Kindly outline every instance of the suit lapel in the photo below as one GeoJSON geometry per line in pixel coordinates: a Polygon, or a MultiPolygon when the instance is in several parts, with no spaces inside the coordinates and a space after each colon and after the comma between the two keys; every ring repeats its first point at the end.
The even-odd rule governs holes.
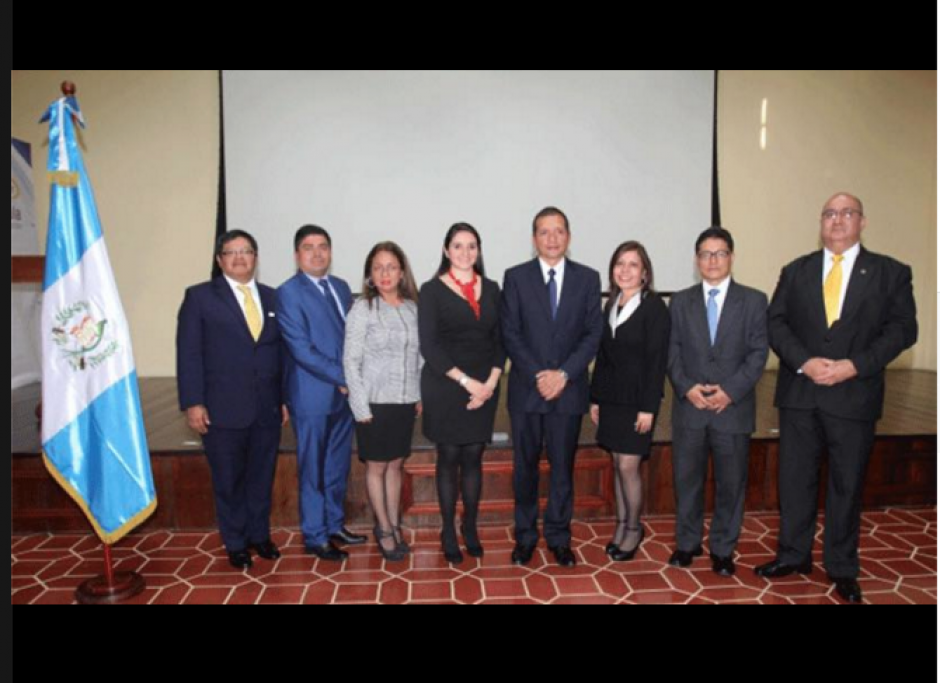
{"type": "Polygon", "coordinates": [[[733,280],[729,283],[729,287],[724,304],[720,313],[718,329],[716,335],[715,347],[719,346],[723,340],[729,333],[728,331],[734,320],[740,316],[743,303],[743,294],[739,288],[733,280]]]}
{"type": "MultiPolygon", "coordinates": [[[[547,286],[544,280],[539,259],[532,261],[527,275],[528,285],[530,292],[530,296],[538,301],[541,309],[550,324],[553,324],[547,286]]],[[[559,305],[559,314],[560,312],[560,303],[559,305]]]]}
{"type": "Polygon", "coordinates": [[[276,309],[276,297],[272,294],[268,294],[266,290],[259,285],[259,293],[261,297],[262,303],[263,328],[261,337],[259,341],[266,336],[275,332],[277,323],[276,318],[272,316],[276,309]]]}
{"type": "Polygon", "coordinates": [[[245,314],[235,294],[223,276],[215,279],[215,288],[217,296],[223,301],[225,305],[236,319],[239,327],[251,342],[252,344],[256,343],[250,332],[245,314]]]}
{"type": "Polygon", "coordinates": [[[826,313],[824,296],[823,269],[824,251],[818,251],[810,257],[806,274],[808,281],[804,283],[805,291],[810,292],[810,312],[816,321],[817,328],[825,330],[829,328],[826,313]]]}
{"type": "Polygon", "coordinates": [[[869,283],[874,281],[873,277],[875,265],[874,260],[866,250],[862,249],[856,259],[850,278],[839,321],[836,321],[837,326],[840,321],[850,319],[858,310],[865,297],[865,293],[869,283]]]}
{"type": "Polygon", "coordinates": [[[566,263],[564,282],[562,289],[557,315],[555,323],[559,323],[563,317],[572,311],[578,298],[575,290],[578,283],[579,272],[577,266],[570,261],[570,258],[566,263]]]}
{"type": "Polygon", "coordinates": [[[700,340],[704,343],[704,348],[710,348],[712,344],[708,326],[707,313],[704,297],[703,289],[701,285],[697,285],[691,289],[691,320],[692,326],[700,340]]]}
{"type": "Polygon", "coordinates": [[[334,301],[328,300],[326,295],[318,284],[317,284],[308,276],[302,272],[298,276],[304,280],[308,290],[316,306],[320,307],[324,316],[331,321],[335,329],[341,337],[345,333],[341,326],[339,312],[334,301]],[[326,307],[331,306],[332,310],[326,307]]]}

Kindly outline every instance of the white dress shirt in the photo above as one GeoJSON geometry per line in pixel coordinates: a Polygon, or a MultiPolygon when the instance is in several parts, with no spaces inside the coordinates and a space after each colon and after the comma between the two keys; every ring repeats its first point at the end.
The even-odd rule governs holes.
{"type": "Polygon", "coordinates": [[[706,311],[709,298],[709,292],[713,289],[718,289],[719,291],[715,298],[718,311],[718,317],[719,323],[722,313],[724,304],[726,300],[729,287],[730,287],[731,278],[730,276],[717,285],[712,285],[704,281],[702,283],[706,311]]]}
{"type": "Polygon", "coordinates": [[[628,320],[629,320],[639,307],[643,299],[643,290],[639,290],[623,307],[623,309],[618,311],[619,306],[623,304],[622,299],[623,295],[622,291],[618,296],[618,300],[616,304],[612,306],[608,322],[611,328],[613,337],[616,339],[617,329],[628,320]]]}
{"type": "Polygon", "coordinates": [[[556,266],[550,266],[543,260],[539,257],[539,263],[542,269],[544,281],[547,287],[550,280],[549,270],[555,270],[555,279],[557,286],[558,303],[560,304],[562,296],[562,292],[566,263],[566,259],[562,259],[556,266]]]}
{"type": "Polygon", "coordinates": [[[222,274],[234,293],[243,313],[245,312],[245,296],[239,287],[246,286],[249,288],[251,295],[254,300],[261,317],[263,325],[265,316],[263,307],[261,302],[260,295],[255,279],[253,279],[244,285],[222,274]]]}

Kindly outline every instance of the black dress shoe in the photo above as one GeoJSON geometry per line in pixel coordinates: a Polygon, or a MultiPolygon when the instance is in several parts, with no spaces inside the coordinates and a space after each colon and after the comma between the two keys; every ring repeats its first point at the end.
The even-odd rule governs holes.
{"type": "Polygon", "coordinates": [[[854,604],[862,602],[862,592],[856,579],[850,578],[845,578],[829,577],[835,584],[837,594],[845,601],[854,604]]]}
{"type": "Polygon", "coordinates": [[[346,528],[342,528],[338,531],[330,534],[329,538],[334,544],[341,545],[348,545],[352,546],[365,544],[367,540],[366,536],[358,535],[353,533],[346,528]]]}
{"type": "Polygon", "coordinates": [[[711,553],[712,568],[713,572],[721,576],[730,577],[734,575],[736,570],[735,564],[732,556],[723,557],[711,553]]]}
{"type": "Polygon", "coordinates": [[[754,571],[756,575],[766,578],[780,578],[788,576],[794,573],[798,573],[803,575],[807,575],[811,573],[813,567],[811,559],[795,565],[787,564],[776,559],[771,562],[755,567],[754,571]]]}
{"type": "Polygon", "coordinates": [[[699,557],[703,555],[703,548],[701,546],[691,551],[677,550],[673,553],[668,561],[668,564],[675,567],[687,568],[691,566],[694,558],[699,557]]]}
{"type": "Polygon", "coordinates": [[[570,547],[566,545],[567,546],[560,546],[552,547],[551,550],[555,557],[557,564],[562,567],[574,567],[577,563],[575,556],[570,547]]]}
{"type": "Polygon", "coordinates": [[[517,543],[513,550],[511,558],[512,563],[516,565],[527,565],[532,559],[535,550],[535,546],[527,546],[517,543]]]}
{"type": "Polygon", "coordinates": [[[246,549],[241,551],[228,552],[228,559],[231,566],[237,569],[248,569],[252,567],[253,563],[250,554],[246,549]]]}
{"type": "Polygon", "coordinates": [[[275,560],[281,557],[281,553],[277,547],[272,541],[268,540],[261,543],[253,543],[249,545],[249,549],[252,550],[260,557],[267,560],[275,560]]]}
{"type": "Polygon", "coordinates": [[[305,545],[305,553],[314,555],[325,561],[332,562],[341,562],[348,558],[349,554],[345,551],[336,548],[331,542],[320,545],[305,545]]]}

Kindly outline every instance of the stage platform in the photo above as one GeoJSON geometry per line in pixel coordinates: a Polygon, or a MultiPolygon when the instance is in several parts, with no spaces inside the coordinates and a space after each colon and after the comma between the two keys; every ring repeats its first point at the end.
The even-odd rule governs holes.
{"type": "MultiPolygon", "coordinates": [[[[937,476],[936,419],[936,373],[920,371],[888,371],[885,414],[878,426],[875,449],[869,470],[864,505],[869,509],[891,506],[936,505],[937,476]]],[[[159,503],[156,515],[141,529],[207,529],[215,526],[209,469],[198,436],[190,432],[178,408],[175,380],[171,378],[141,379],[141,395],[159,503]]],[[[34,412],[39,398],[38,385],[11,392],[12,526],[13,533],[86,530],[84,516],[47,474],[39,457],[40,439],[34,412]]],[[[759,384],[757,429],[752,443],[747,500],[747,511],[776,511],[778,507],[776,474],[779,445],[778,414],[772,404],[777,372],[767,371],[759,384]]],[[[576,464],[576,519],[599,519],[613,516],[613,475],[609,456],[596,446],[593,424],[585,417],[576,464]]],[[[511,523],[513,506],[511,433],[504,391],[495,429],[498,439],[489,447],[484,462],[484,498],[481,515],[483,523],[511,523]]],[[[413,456],[407,461],[404,494],[405,522],[414,528],[439,524],[434,477],[434,448],[421,434],[420,420],[415,432],[413,456]]],[[[673,514],[670,413],[671,395],[669,387],[654,437],[654,452],[645,469],[647,514],[673,514]]],[[[275,488],[273,524],[291,528],[298,525],[295,438],[290,426],[284,430],[275,488]]],[[[363,465],[354,457],[346,510],[350,525],[372,525],[366,498],[363,465]]],[[[707,502],[710,510],[712,494],[710,486],[707,502]]],[[[543,480],[543,495],[547,486],[547,476],[543,480]]]]}

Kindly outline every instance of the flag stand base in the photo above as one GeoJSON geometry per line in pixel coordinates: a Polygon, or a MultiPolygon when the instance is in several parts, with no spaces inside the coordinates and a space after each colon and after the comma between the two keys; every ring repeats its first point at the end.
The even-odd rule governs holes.
{"type": "Polygon", "coordinates": [[[106,576],[100,576],[87,580],[79,586],[75,593],[76,600],[81,604],[114,604],[131,598],[139,594],[144,590],[146,583],[142,576],[134,572],[116,572],[112,583],[109,583],[106,576]]]}

